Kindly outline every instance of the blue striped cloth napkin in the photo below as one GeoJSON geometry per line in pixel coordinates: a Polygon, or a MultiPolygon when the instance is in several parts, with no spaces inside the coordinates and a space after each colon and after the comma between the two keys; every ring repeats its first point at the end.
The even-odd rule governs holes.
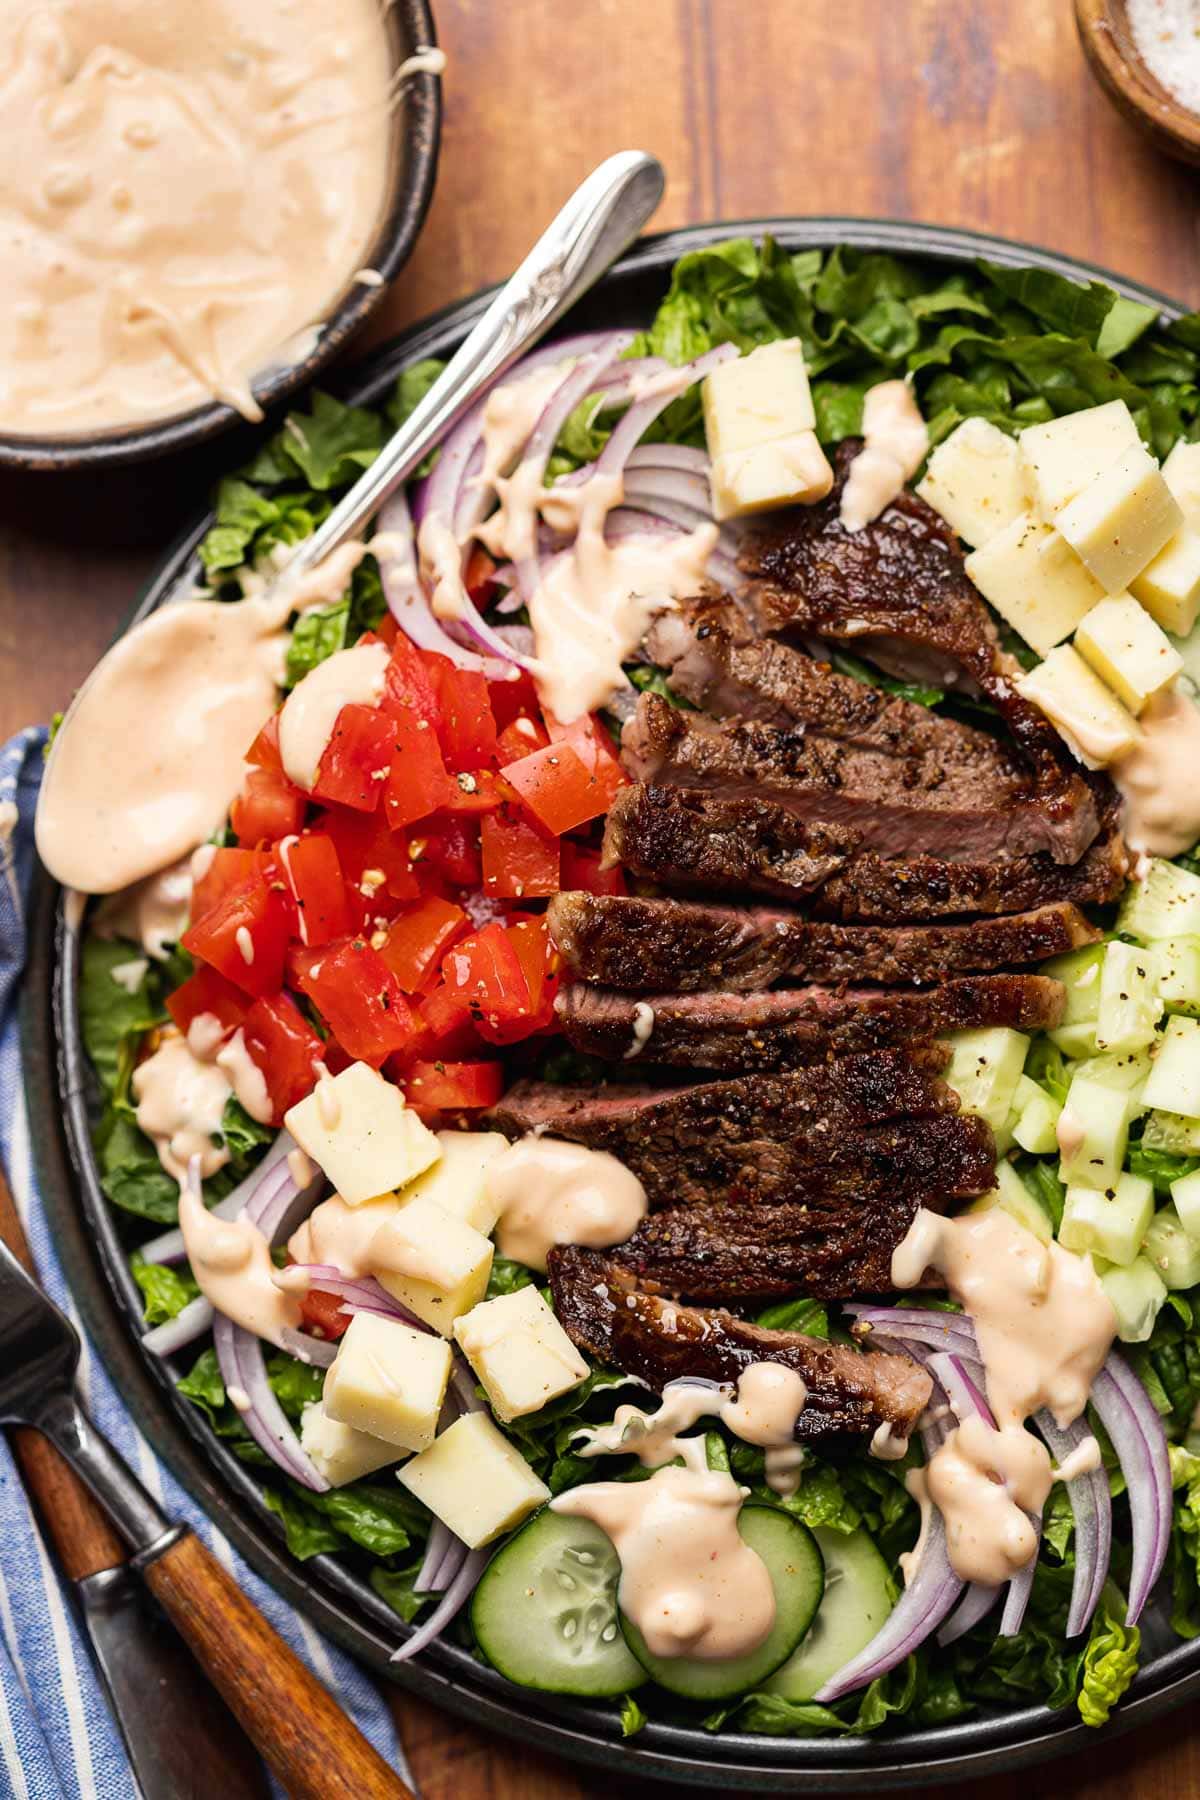
{"type": "MultiPolygon", "coordinates": [[[[0,1793],[21,1800],[136,1800],[137,1786],[74,1614],[70,1591],[60,1580],[39,1532],[6,1442],[0,1433],[0,1793]]],[[[31,727],[0,748],[0,1153],[45,1288],[83,1333],[48,1232],[35,1177],[21,1072],[17,1004],[25,951],[24,903],[33,864],[33,815],[42,768],[45,730],[31,727]]],[[[388,1710],[370,1678],[252,1573],[154,1455],[132,1422],[85,1335],[79,1376],[81,1396],[89,1414],[171,1516],[187,1520],[283,1637],[339,1700],[371,1742],[411,1782],[388,1710]]]]}

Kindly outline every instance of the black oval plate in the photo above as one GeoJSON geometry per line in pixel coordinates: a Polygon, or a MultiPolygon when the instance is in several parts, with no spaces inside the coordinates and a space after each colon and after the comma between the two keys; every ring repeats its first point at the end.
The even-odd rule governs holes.
{"type": "MultiPolygon", "coordinates": [[[[54,884],[39,870],[31,911],[32,938],[23,1012],[26,1081],[42,1191],[61,1257],[86,1324],[147,1439],[254,1568],[318,1626],[378,1673],[477,1723],[562,1755],[619,1772],[725,1791],[817,1792],[927,1785],[1023,1767],[1098,1742],[1075,1715],[1032,1706],[948,1726],[864,1738],[796,1739],[651,1723],[624,1742],[613,1710],[521,1690],[453,1645],[434,1645],[416,1661],[394,1668],[387,1659],[403,1635],[390,1608],[334,1557],[320,1556],[301,1566],[286,1553],[278,1520],[268,1513],[243,1465],[222,1447],[193,1407],[178,1397],[161,1362],[138,1349],[142,1309],[93,1163],[86,1112],[88,1074],[80,1047],[75,1006],[78,948],[54,884]]],[[[1061,255],[967,231],[833,217],[804,220],[772,219],[691,228],[645,239],[575,311],[571,328],[643,326],[663,293],[677,256],[739,233],[772,233],[791,249],[845,245],[960,263],[982,255],[1014,266],[1037,265],[1076,279],[1103,279],[1131,298],[1157,305],[1169,319],[1182,310],[1162,295],[1061,255]]],[[[1179,1645],[1153,1618],[1143,1626],[1149,1656],[1105,1736],[1143,1724],[1200,1692],[1200,1642],[1179,1645]]],[[[367,405],[380,398],[401,368],[416,359],[450,354],[491,298],[485,293],[444,311],[383,348],[338,387],[347,399],[367,405]]],[[[161,604],[181,579],[194,579],[196,546],[210,523],[206,515],[169,552],[134,612],[131,624],[161,604]]]]}

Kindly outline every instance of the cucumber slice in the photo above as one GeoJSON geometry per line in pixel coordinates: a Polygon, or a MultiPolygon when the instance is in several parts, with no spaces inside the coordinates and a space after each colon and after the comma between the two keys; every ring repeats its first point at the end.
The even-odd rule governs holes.
{"type": "Polygon", "coordinates": [[[776,1602],[776,1620],[764,1643],[741,1658],[717,1660],[683,1657],[660,1658],[651,1653],[636,1626],[622,1613],[621,1626],[630,1647],[647,1672],[662,1688],[688,1698],[705,1701],[732,1697],[758,1687],[791,1654],[807,1630],[820,1603],[824,1586],[823,1562],[811,1531],[785,1512],[768,1506],[749,1504],[741,1508],[737,1526],[745,1542],[763,1559],[771,1578],[776,1602]]]}
{"type": "Polygon", "coordinates": [[[621,1695],[646,1680],[645,1672],[624,1641],[617,1618],[616,1591],[620,1570],[618,1558],[606,1534],[591,1521],[542,1509],[491,1560],[474,1594],[470,1616],[478,1644],[490,1663],[515,1683],[541,1691],[594,1697],[621,1695]]]}
{"type": "Polygon", "coordinates": [[[832,1677],[871,1642],[892,1611],[893,1599],[887,1566],[868,1533],[860,1529],[846,1535],[823,1527],[814,1531],[825,1565],[825,1589],[821,1604],[804,1638],[791,1656],[764,1684],[765,1691],[795,1701],[810,1701],[832,1677]]]}

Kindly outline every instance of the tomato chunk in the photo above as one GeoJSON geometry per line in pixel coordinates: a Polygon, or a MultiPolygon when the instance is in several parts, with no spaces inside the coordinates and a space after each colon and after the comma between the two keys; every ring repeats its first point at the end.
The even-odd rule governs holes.
{"type": "Polygon", "coordinates": [[[471,888],[479,886],[483,878],[480,850],[479,826],[469,817],[443,814],[416,827],[406,841],[419,866],[423,862],[437,875],[458,887],[471,888]]]}
{"type": "Polygon", "coordinates": [[[497,736],[487,680],[479,673],[457,668],[444,657],[430,658],[433,667],[441,714],[438,732],[446,766],[453,774],[490,766],[496,759],[497,736]]]}
{"type": "Polygon", "coordinates": [[[608,811],[614,797],[629,781],[607,730],[595,715],[585,715],[565,726],[549,714],[545,714],[545,721],[551,742],[568,743],[597,782],[603,802],[597,811],[608,811]]]}
{"type": "Polygon", "coordinates": [[[432,725],[412,708],[404,708],[391,715],[392,750],[384,790],[384,807],[388,825],[394,832],[430,815],[451,801],[456,790],[447,770],[436,733],[432,725]]]}
{"type": "Polygon", "coordinates": [[[361,929],[365,919],[387,910],[380,901],[381,891],[400,901],[415,899],[422,890],[413,869],[405,837],[391,833],[382,815],[367,815],[332,808],[318,820],[320,830],[333,840],[344,881],[346,898],[354,929],[361,929]]]}
{"type": "Polygon", "coordinates": [[[478,1032],[489,1041],[505,1042],[512,1027],[527,1022],[531,1014],[530,991],[520,959],[504,926],[492,924],[452,946],[442,960],[442,975],[448,991],[468,1010],[478,1032]]]}
{"type": "Polygon", "coordinates": [[[594,771],[586,766],[569,742],[565,740],[548,746],[504,767],[504,779],[520,796],[526,807],[549,832],[558,836],[590,820],[606,810],[609,802],[606,790],[594,771]]]}
{"type": "Polygon", "coordinates": [[[545,896],[560,891],[560,847],[558,839],[547,833],[534,821],[514,807],[505,807],[496,813],[484,815],[481,825],[482,872],[485,892],[496,897],[517,899],[545,896]]]}
{"type": "Polygon", "coordinates": [[[520,713],[508,723],[499,734],[497,742],[497,759],[501,767],[505,769],[511,764],[528,757],[530,753],[549,745],[550,739],[544,728],[534,717],[520,713]]]}
{"type": "Polygon", "coordinates": [[[224,975],[230,982],[256,998],[281,988],[285,957],[294,922],[294,910],[280,880],[259,874],[225,894],[212,909],[194,922],[182,936],[183,948],[224,975]]]}
{"type": "Polygon", "coordinates": [[[279,740],[279,713],[275,712],[266,722],[256,737],[245,757],[247,763],[279,774],[283,774],[282,761],[279,740]]]}
{"type": "Polygon", "coordinates": [[[290,998],[283,994],[257,1000],[246,1015],[242,1025],[243,1036],[248,1053],[263,1074],[274,1111],[273,1123],[281,1125],[285,1113],[313,1090],[316,1077],[316,1065],[324,1061],[325,1045],[290,998]]]}
{"type": "MultiPolygon", "coordinates": [[[[264,850],[227,847],[213,848],[199,878],[194,880],[191,905],[191,919],[198,920],[211,910],[224,895],[266,869],[271,858],[264,850]]],[[[195,857],[201,857],[203,850],[210,847],[202,847],[195,857]]]]}
{"type": "Polygon", "coordinates": [[[414,1062],[403,1077],[406,1098],[413,1109],[446,1112],[479,1110],[497,1103],[503,1091],[504,1078],[502,1065],[497,1061],[465,1061],[455,1062],[438,1060],[433,1062],[414,1062]]]}
{"type": "Polygon", "coordinates": [[[460,814],[478,814],[496,810],[508,796],[503,790],[501,779],[494,771],[480,769],[476,771],[464,771],[450,778],[450,798],[443,803],[443,811],[460,814]]]}
{"type": "Polygon", "coordinates": [[[298,831],[303,824],[307,803],[306,796],[281,774],[264,768],[251,766],[247,771],[242,791],[232,804],[230,818],[232,828],[242,845],[260,845],[298,831]]]}
{"type": "Polygon", "coordinates": [[[561,847],[561,878],[563,891],[576,889],[599,895],[624,895],[627,891],[625,876],[619,864],[607,869],[602,867],[602,854],[600,850],[564,838],[561,847]]]}
{"type": "Polygon", "coordinates": [[[529,993],[529,1020],[524,1035],[547,1029],[554,1020],[554,1001],[558,985],[559,957],[550,937],[548,925],[544,917],[521,920],[507,927],[507,933],[521,965],[529,993]]]}
{"type": "Polygon", "coordinates": [[[468,916],[460,906],[437,896],[430,896],[402,914],[388,927],[385,941],[378,946],[379,953],[405,991],[410,994],[418,992],[437,968],[445,950],[469,928],[468,916]]]}
{"type": "MultiPolygon", "coordinates": [[[[531,675],[526,670],[514,671],[513,678],[489,682],[489,698],[498,732],[502,732],[521,715],[532,720],[541,716],[536,686],[531,675]]],[[[527,749],[534,746],[527,744],[527,749]]]]}
{"type": "Polygon", "coordinates": [[[313,832],[278,846],[279,862],[297,905],[299,940],[306,945],[319,946],[350,932],[351,922],[342,872],[335,843],[327,833],[313,832]]]}
{"type": "Polygon", "coordinates": [[[207,1015],[217,1019],[226,1033],[233,1032],[242,1022],[249,1006],[248,996],[212,967],[201,962],[190,977],[166,999],[166,1007],[174,1023],[185,1035],[196,1018],[207,1015]]]}
{"type": "Polygon", "coordinates": [[[440,707],[437,684],[431,667],[436,658],[426,658],[403,633],[395,641],[385,681],[384,705],[389,711],[408,710],[437,728],[440,721],[440,707]]]}
{"type": "Polygon", "coordinates": [[[342,1048],[350,1057],[379,1068],[388,1057],[416,1044],[422,1028],[390,969],[377,952],[361,938],[348,938],[290,961],[298,987],[310,998],[342,1048]]]}
{"type": "Polygon", "coordinates": [[[315,799],[369,813],[377,811],[393,752],[393,723],[389,714],[376,707],[353,703],[342,706],[338,714],[329,740],[322,754],[312,792],[315,799]]]}
{"type": "Polygon", "coordinates": [[[418,1049],[422,1057],[433,1058],[469,1056],[479,1051],[480,1041],[469,1012],[460,993],[443,981],[421,999],[418,1008],[424,1031],[418,1049]]]}
{"type": "Polygon", "coordinates": [[[337,1341],[346,1333],[352,1316],[345,1308],[345,1300],[340,1296],[315,1287],[307,1290],[300,1298],[299,1303],[302,1326],[304,1330],[314,1336],[330,1341],[337,1341]]]}

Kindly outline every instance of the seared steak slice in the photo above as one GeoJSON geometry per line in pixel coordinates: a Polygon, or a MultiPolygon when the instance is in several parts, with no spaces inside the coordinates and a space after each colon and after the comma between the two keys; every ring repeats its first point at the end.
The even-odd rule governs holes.
{"type": "Polygon", "coordinates": [[[1017,666],[1000,651],[991,617],[967,575],[956,535],[918,495],[906,490],[875,520],[861,531],[849,533],[839,522],[840,493],[859,442],[845,439],[835,454],[836,481],[826,501],[775,515],[746,542],[740,562],[755,584],[749,600],[764,628],[815,642],[848,642],[891,673],[979,690],[997,705],[1033,777],[1038,803],[1056,839],[1053,853],[1058,861],[1075,862],[1097,834],[1105,797],[1111,786],[1105,778],[1084,775],[1045,716],[1016,693],[1011,681],[1017,666]]]}
{"type": "Polygon", "coordinates": [[[1045,855],[964,863],[923,855],[891,859],[865,849],[853,827],[809,824],[768,799],[735,799],[678,788],[633,784],[616,795],[605,830],[605,857],[610,865],[620,862],[634,875],[688,892],[757,893],[794,902],[811,898],[811,910],[820,917],[898,922],[981,913],[1015,913],[1048,903],[1093,904],[1115,899],[1123,886],[1129,863],[1119,833],[1111,830],[1074,865],[1060,865],[1045,855]]]}
{"type": "Polygon", "coordinates": [[[551,933],[570,970],[581,979],[636,993],[697,993],[719,985],[732,992],[757,991],[788,975],[822,982],[933,983],[964,973],[1035,963],[1099,940],[1099,934],[1076,907],[1063,902],[1006,918],[978,919],[965,924],[904,926],[846,925],[808,920],[795,912],[767,907],[742,908],[675,899],[597,895],[572,890],[553,897],[547,910],[551,933]]]}
{"type": "Polygon", "coordinates": [[[925,1370],[905,1356],[867,1352],[786,1331],[771,1331],[735,1318],[727,1312],[694,1309],[639,1291],[632,1278],[604,1253],[564,1246],[550,1252],[549,1273],[556,1314],[576,1345],[604,1365],[641,1378],[659,1392],[669,1381],[687,1377],[733,1382],[753,1362],[776,1361],[800,1372],[809,1395],[795,1427],[798,1441],[810,1442],[841,1433],[866,1433],[888,1424],[896,1435],[910,1435],[930,1399],[933,1384],[925,1370]]]}
{"type": "Polygon", "coordinates": [[[913,1074],[902,1085],[889,1075],[876,1099],[838,1089],[850,1058],[825,1069],[712,1082],[684,1089],[570,1088],[521,1081],[486,1115],[488,1123],[513,1138],[535,1130],[617,1155],[643,1182],[652,1209],[696,1205],[723,1198],[768,1203],[793,1201],[820,1208],[918,1194],[923,1204],[977,1196],[993,1186],[994,1139],[984,1120],[945,1110],[955,1099],[942,1084],[929,1082],[923,1095],[913,1074]],[[824,1089],[824,1106],[812,1104],[819,1087],[824,1089]]]}
{"type": "Polygon", "coordinates": [[[642,1053],[650,1063],[717,1071],[783,1070],[890,1046],[903,1047],[963,1028],[1006,1026],[1023,1031],[1052,1029],[1060,1023],[1066,995],[1061,983],[1035,974],[966,976],[924,991],[810,986],[749,995],[722,991],[657,996],[651,1004],[629,994],[577,983],[560,990],[556,1003],[558,1022],[574,1048],[614,1061],[642,1053]],[[647,1040],[634,1030],[645,1019],[652,1025],[647,1040]]]}
{"type": "Polygon", "coordinates": [[[1001,758],[948,760],[935,748],[905,757],[860,747],[792,725],[785,727],[740,719],[712,720],[700,714],[684,712],[653,694],[644,694],[622,734],[621,761],[636,781],[718,792],[723,796],[771,799],[805,821],[848,826],[858,832],[863,844],[892,855],[926,851],[959,861],[1056,850],[1061,835],[1056,820],[1030,801],[1028,780],[1001,758]]]}

